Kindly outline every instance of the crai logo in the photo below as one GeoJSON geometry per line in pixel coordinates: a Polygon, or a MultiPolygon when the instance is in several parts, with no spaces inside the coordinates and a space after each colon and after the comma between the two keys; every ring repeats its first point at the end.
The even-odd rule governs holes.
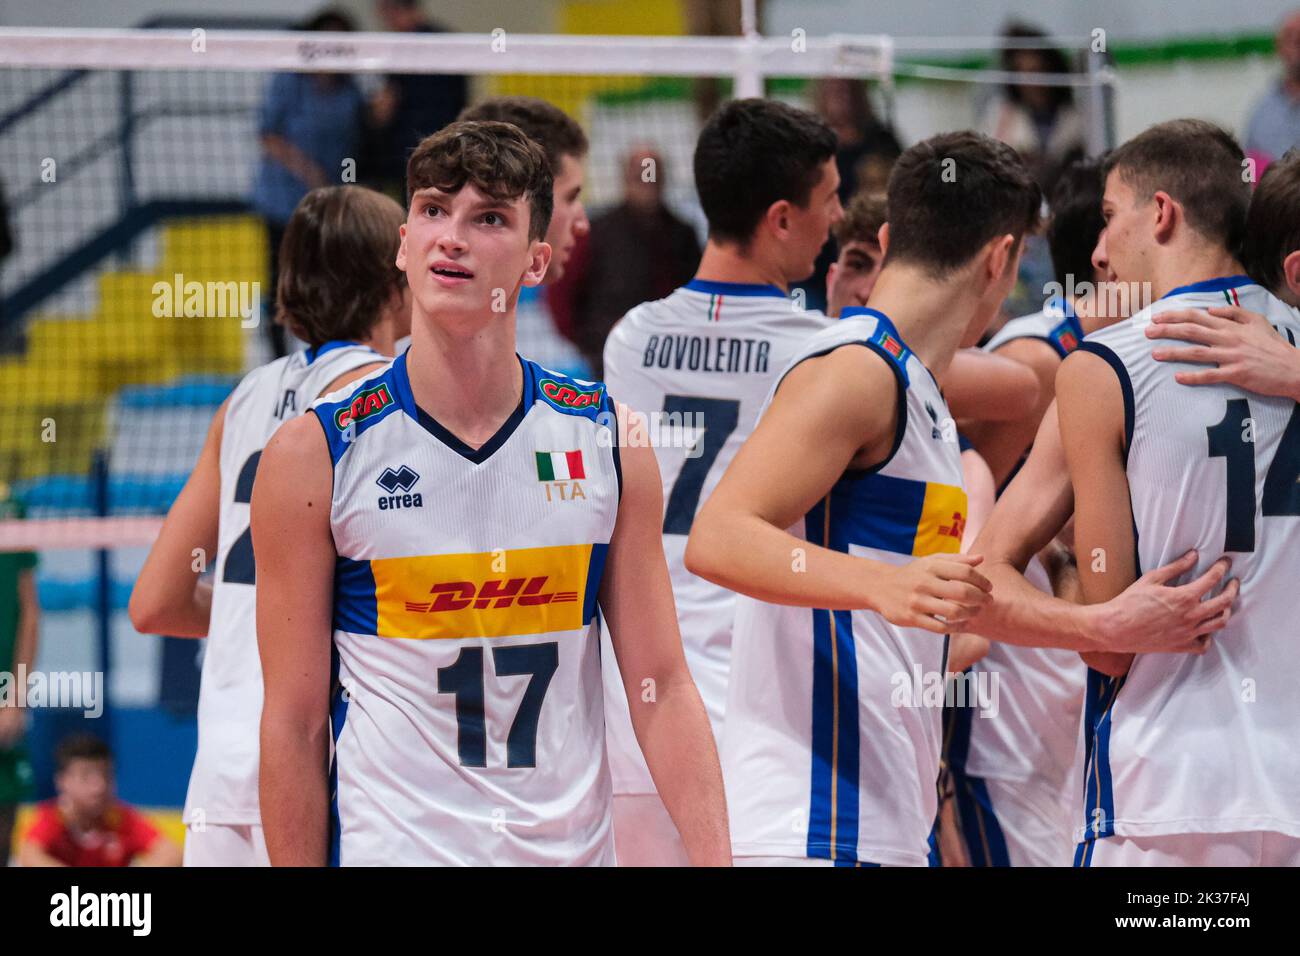
{"type": "Polygon", "coordinates": [[[538,383],[541,391],[551,403],[559,407],[579,409],[599,406],[603,393],[603,386],[596,386],[589,390],[583,390],[571,384],[557,381],[550,378],[544,378],[538,383]]]}
{"type": "Polygon", "coordinates": [[[394,402],[386,382],[358,392],[352,399],[349,405],[340,408],[335,412],[334,421],[337,428],[342,431],[355,423],[378,414],[394,402]]]}

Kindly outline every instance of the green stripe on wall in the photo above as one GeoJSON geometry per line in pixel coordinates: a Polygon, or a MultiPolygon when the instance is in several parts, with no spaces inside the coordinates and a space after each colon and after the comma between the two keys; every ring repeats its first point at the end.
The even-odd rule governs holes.
{"type": "MultiPolygon", "coordinates": [[[[1231,36],[1186,37],[1157,42],[1113,43],[1109,46],[1117,67],[1148,67],[1180,62],[1242,59],[1251,56],[1272,56],[1275,52],[1275,37],[1273,33],[1256,33],[1231,36]]],[[[594,99],[602,106],[628,105],[652,100],[685,100],[692,96],[694,79],[680,77],[652,77],[636,88],[598,93],[594,99]]],[[[996,54],[981,54],[946,57],[901,57],[901,63],[973,70],[996,67],[996,54]]],[[[767,81],[767,93],[778,95],[797,95],[805,90],[808,79],[770,76],[767,81]]],[[[895,81],[900,85],[922,82],[947,82],[900,76],[895,81]]],[[[728,95],[731,80],[719,79],[724,96],[728,95]]]]}

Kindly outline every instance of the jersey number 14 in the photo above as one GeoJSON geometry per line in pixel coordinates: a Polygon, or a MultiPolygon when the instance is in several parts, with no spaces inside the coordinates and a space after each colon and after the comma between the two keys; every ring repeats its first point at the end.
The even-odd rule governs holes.
{"type": "MultiPolygon", "coordinates": [[[[1248,399],[1229,399],[1224,417],[1220,422],[1207,428],[1209,457],[1225,457],[1227,476],[1226,500],[1227,522],[1223,550],[1234,552],[1251,552],[1255,550],[1256,468],[1253,435],[1253,424],[1248,399]]],[[[1265,477],[1260,511],[1264,517],[1300,515],[1300,405],[1296,405],[1265,477]]]]}

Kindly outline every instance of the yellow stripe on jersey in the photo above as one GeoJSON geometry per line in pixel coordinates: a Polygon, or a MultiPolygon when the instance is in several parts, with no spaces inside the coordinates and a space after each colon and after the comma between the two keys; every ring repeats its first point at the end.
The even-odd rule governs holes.
{"type": "Polygon", "coordinates": [[[377,635],[388,638],[427,639],[490,638],[581,629],[593,547],[587,544],[469,553],[376,559],[369,562],[374,580],[377,635]]]}
{"type": "Polygon", "coordinates": [[[921,515],[917,523],[912,554],[917,557],[938,553],[956,553],[960,550],[968,508],[968,498],[963,488],[937,483],[926,483],[921,515]]]}

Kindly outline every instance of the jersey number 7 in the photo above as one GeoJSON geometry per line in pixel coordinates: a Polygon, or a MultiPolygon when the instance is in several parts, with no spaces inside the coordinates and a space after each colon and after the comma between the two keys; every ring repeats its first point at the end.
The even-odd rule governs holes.
{"type": "Polygon", "coordinates": [[[689,534],[707,476],[725,443],[738,424],[739,400],[733,400],[675,395],[665,395],[664,413],[682,415],[683,422],[698,421],[704,424],[703,435],[697,439],[698,454],[693,457],[687,456],[667,499],[662,534],[689,534]]]}

